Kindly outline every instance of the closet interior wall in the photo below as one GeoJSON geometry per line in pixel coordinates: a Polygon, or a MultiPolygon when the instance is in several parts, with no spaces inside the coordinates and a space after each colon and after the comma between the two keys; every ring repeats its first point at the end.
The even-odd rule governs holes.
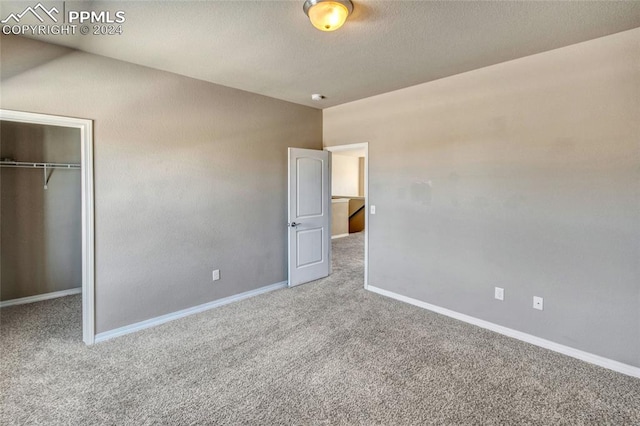
{"type": "MultiPolygon", "coordinates": [[[[47,189],[44,188],[44,169],[1,167],[0,172],[0,300],[4,301],[82,287],[82,264],[81,173],[79,169],[65,170],[49,170],[50,176],[47,189]]],[[[0,159],[30,162],[81,163],[81,138],[79,129],[1,121],[0,126],[0,159]]]]}

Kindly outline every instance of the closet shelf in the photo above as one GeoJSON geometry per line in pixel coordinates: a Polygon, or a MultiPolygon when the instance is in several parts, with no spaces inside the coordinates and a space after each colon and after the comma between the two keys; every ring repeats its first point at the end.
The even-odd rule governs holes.
{"type": "Polygon", "coordinates": [[[82,165],[74,163],[57,163],[35,162],[20,162],[7,159],[0,161],[0,167],[19,168],[29,168],[44,169],[43,183],[44,181],[44,190],[48,189],[48,184],[54,169],[80,169],[82,165]]]}
{"type": "Polygon", "coordinates": [[[2,160],[0,163],[0,167],[28,168],[65,169],[78,169],[82,166],[80,164],[72,163],[56,163],[34,162],[22,162],[7,160],[2,160]]]}

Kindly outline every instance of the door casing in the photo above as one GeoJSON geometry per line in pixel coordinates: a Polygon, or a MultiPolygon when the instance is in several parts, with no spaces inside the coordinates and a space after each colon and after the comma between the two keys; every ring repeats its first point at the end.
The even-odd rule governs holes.
{"type": "Polygon", "coordinates": [[[6,121],[76,128],[80,130],[81,138],[81,196],[82,218],[82,320],[83,340],[86,345],[93,345],[95,338],[95,264],[94,241],[95,236],[94,225],[94,182],[93,159],[93,124],[92,120],[0,109],[0,121],[6,121]]]}
{"type": "Polygon", "coordinates": [[[359,143],[343,145],[329,146],[324,147],[325,150],[337,153],[345,151],[364,149],[365,155],[364,163],[365,169],[364,178],[365,180],[364,185],[365,207],[365,237],[364,270],[364,288],[368,289],[369,266],[368,268],[369,260],[369,216],[370,212],[369,187],[369,145],[367,141],[362,143],[359,143]]]}

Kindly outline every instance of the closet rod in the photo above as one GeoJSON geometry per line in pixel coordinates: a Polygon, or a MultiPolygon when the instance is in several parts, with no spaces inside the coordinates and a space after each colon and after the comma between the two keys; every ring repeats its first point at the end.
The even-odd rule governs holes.
{"type": "Polygon", "coordinates": [[[80,164],[72,163],[54,163],[32,162],[26,162],[8,161],[2,160],[4,161],[0,161],[0,167],[28,168],[35,168],[58,169],[78,169],[82,166],[80,164]]]}

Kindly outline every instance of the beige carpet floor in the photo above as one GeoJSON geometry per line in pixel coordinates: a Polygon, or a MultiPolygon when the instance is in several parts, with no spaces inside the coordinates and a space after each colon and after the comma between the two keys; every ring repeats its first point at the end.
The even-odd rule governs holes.
{"type": "Polygon", "coordinates": [[[4,425],[40,424],[67,425],[205,425],[308,425],[333,424],[392,425],[454,424],[490,425],[495,424],[640,425],[640,380],[625,376],[363,290],[362,234],[334,241],[334,272],[332,277],[292,289],[280,290],[89,347],[81,343],[81,311],[79,295],[1,310],[0,423],[4,425]]]}

